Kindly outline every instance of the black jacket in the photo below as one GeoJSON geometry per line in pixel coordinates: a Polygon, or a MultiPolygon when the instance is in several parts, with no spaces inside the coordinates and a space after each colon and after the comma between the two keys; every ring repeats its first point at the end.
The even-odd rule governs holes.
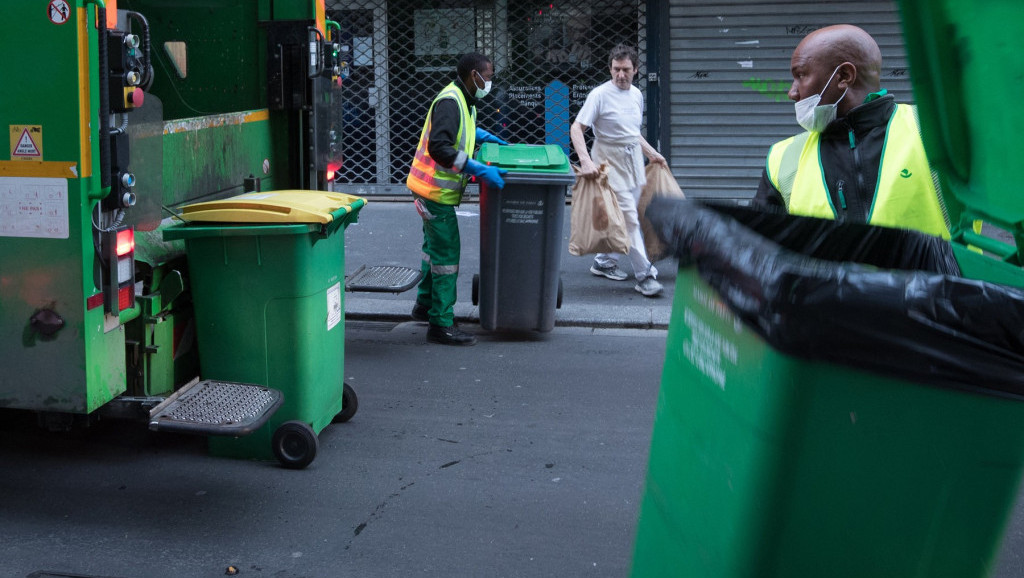
{"type": "MultiPolygon", "coordinates": [[[[437,103],[433,108],[428,151],[432,159],[440,165],[448,169],[453,168],[459,153],[456,147],[456,141],[461,121],[458,104],[450,98],[446,98],[437,103]]],[[[456,84],[462,92],[470,109],[476,105],[476,99],[469,94],[462,82],[457,80],[456,84]]],[[[475,127],[467,127],[467,130],[475,130],[475,127]]],[[[462,167],[455,167],[461,171],[462,167]]]]}
{"type": "MultiPolygon", "coordinates": [[[[878,173],[889,120],[897,108],[893,95],[886,94],[851,110],[846,116],[835,120],[820,134],[820,156],[830,197],[838,213],[836,221],[866,222],[876,189],[878,173]],[[841,182],[847,204],[844,211],[837,192],[841,182]]],[[[785,208],[781,194],[772,184],[765,169],[752,204],[762,207],[772,206],[785,208]]]]}

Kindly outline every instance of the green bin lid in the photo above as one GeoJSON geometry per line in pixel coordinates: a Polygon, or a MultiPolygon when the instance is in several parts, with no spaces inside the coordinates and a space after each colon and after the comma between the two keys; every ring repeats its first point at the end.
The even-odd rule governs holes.
{"type": "Polygon", "coordinates": [[[1013,233],[1019,248],[1024,237],[1024,196],[1018,191],[1019,171],[1024,162],[1024,108],[1014,101],[1024,90],[1024,53],[1019,44],[1024,35],[1024,15],[1019,0],[901,0],[900,5],[907,53],[924,142],[930,164],[938,172],[951,221],[951,231],[954,242],[979,246],[1015,263],[1020,263],[1018,249],[999,242],[989,242],[972,231],[973,221],[980,220],[1013,233]]]}
{"type": "Polygon", "coordinates": [[[254,192],[220,200],[193,204],[183,207],[180,217],[186,222],[252,223],[310,223],[325,224],[349,213],[359,210],[367,202],[363,198],[348,194],[306,190],[283,190],[281,191],[254,192]]]}
{"type": "Polygon", "coordinates": [[[558,145],[537,145],[523,144],[501,145],[494,143],[483,143],[477,155],[478,161],[504,169],[517,172],[571,174],[569,160],[562,148],[558,145]]]}

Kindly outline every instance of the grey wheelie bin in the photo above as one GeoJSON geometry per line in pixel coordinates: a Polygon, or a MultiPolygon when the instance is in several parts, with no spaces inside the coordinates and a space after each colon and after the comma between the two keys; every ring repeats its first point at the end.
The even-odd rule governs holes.
{"type": "Polygon", "coordinates": [[[480,325],[485,330],[547,332],[554,328],[555,309],[561,305],[560,257],[563,251],[562,236],[567,190],[576,181],[564,151],[558,145],[501,145],[487,143],[481,146],[476,160],[510,171],[504,177],[505,187],[499,191],[481,183],[480,192],[480,273],[473,279],[473,303],[479,306],[480,325]]]}

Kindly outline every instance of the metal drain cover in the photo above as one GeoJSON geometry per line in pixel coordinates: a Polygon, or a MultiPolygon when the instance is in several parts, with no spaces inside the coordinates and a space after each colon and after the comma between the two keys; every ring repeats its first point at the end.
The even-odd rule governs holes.
{"type": "Polygon", "coordinates": [[[387,292],[400,293],[410,289],[418,283],[422,275],[421,271],[407,267],[393,266],[377,266],[369,267],[363,266],[346,279],[345,287],[348,292],[387,292]]]}
{"type": "Polygon", "coordinates": [[[150,411],[149,429],[156,431],[166,431],[212,435],[242,436],[251,433],[263,425],[283,402],[283,395],[280,391],[259,385],[209,380],[205,380],[183,387],[150,411]]]}

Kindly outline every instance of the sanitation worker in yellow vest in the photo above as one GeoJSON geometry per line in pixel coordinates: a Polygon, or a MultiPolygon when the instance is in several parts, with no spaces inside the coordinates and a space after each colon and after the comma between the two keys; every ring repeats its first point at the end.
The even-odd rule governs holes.
{"type": "Polygon", "coordinates": [[[460,329],[454,321],[454,306],[457,298],[456,283],[459,267],[461,247],[456,208],[460,204],[469,176],[480,178],[490,187],[501,189],[504,185],[502,175],[507,171],[478,162],[472,158],[477,142],[509,143],[476,126],[476,102],[490,93],[493,65],[487,57],[478,53],[468,53],[459,58],[456,69],[457,78],[443,88],[430,105],[406,184],[414,194],[414,205],[423,220],[422,275],[412,313],[413,320],[428,321],[427,341],[448,345],[474,345],[477,340],[475,336],[460,329]]]}
{"type": "Polygon", "coordinates": [[[915,107],[899,103],[880,86],[881,52],[873,38],[865,31],[852,25],[837,25],[816,30],[800,41],[791,58],[792,85],[787,96],[795,102],[796,119],[806,132],[772,145],[754,201],[755,205],[784,207],[789,213],[844,221],[915,230],[949,239],[949,223],[943,200],[934,181],[921,139],[915,107]]]}

